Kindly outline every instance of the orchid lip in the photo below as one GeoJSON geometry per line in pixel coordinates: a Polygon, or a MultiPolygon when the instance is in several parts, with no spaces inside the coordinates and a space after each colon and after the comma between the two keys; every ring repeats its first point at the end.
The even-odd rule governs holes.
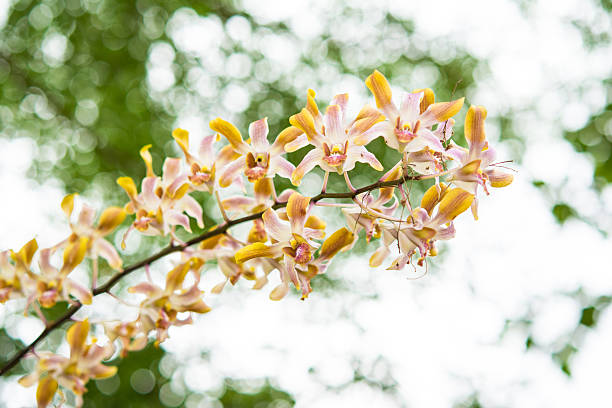
{"type": "Polygon", "coordinates": [[[417,135],[409,130],[405,129],[395,129],[395,134],[397,138],[400,143],[408,143],[415,139],[417,135]]]}
{"type": "Polygon", "coordinates": [[[342,163],[346,160],[347,156],[346,154],[332,154],[328,156],[324,156],[323,159],[325,162],[331,166],[335,166],[334,167],[342,165],[342,163]]]}

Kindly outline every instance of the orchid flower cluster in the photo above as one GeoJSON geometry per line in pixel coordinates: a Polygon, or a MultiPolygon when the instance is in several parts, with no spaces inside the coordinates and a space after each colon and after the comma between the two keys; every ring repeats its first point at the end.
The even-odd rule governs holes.
{"type": "Polygon", "coordinates": [[[368,261],[373,268],[381,265],[394,253],[387,269],[400,270],[407,265],[418,267],[437,254],[436,242],[455,237],[454,219],[470,208],[476,220],[478,196],[491,188],[510,185],[514,177],[495,161],[495,152],[485,138],[486,109],[472,105],[467,112],[464,127],[467,149],[452,142],[454,117],[463,107],[464,99],[436,103],[431,88],[404,93],[395,102],[387,79],[377,70],[364,81],[376,100],[376,107],[366,105],[355,115],[348,110],[348,94],[336,95],[323,111],[315,100],[315,91],[308,90],[305,108],[288,119],[290,124],[270,143],[266,117],[249,124],[247,140],[236,126],[220,117],[209,122],[214,133],[203,138],[197,148],[191,144],[188,130],[176,129],[171,133],[183,157],[164,159],[161,176],[155,173],[149,144],[139,151],[147,170],[139,188],[131,177],[120,177],[117,182],[129,199],[123,207],[111,207],[102,211],[96,224],[96,211],[84,203],[78,216],[73,216],[76,194],[67,195],[60,205],[69,222],[71,234],[55,246],[38,251],[37,240],[31,240],[18,251],[0,251],[0,302],[25,298],[25,310],[35,312],[48,327],[56,328],[57,322],[46,322],[43,311],[64,300],[74,310],[59,322],[67,321],[78,308],[92,303],[93,296],[109,292],[118,279],[138,268],[123,268],[120,255],[106,238],[129,217],[130,224],[120,246],[125,250],[127,234],[169,237],[170,247],[139,265],[145,267],[147,279],[129,288],[128,292],[143,295],[135,321],[102,321],[98,326],[105,334],[103,347],[93,337],[88,344],[90,321],[75,321],[67,332],[70,357],[34,350],[35,341],[22,354],[29,352],[38,360],[35,371],[19,380],[25,387],[38,383],[36,394],[39,407],[49,406],[60,386],[74,394],[79,407],[88,381],[114,375],[116,368],[102,362],[144,348],[153,336],[156,346],[168,338],[170,327],[192,323],[192,314],[202,314],[211,310],[204,301],[201,278],[207,264],[216,264],[220,280],[209,290],[213,295],[242,280],[250,281],[253,289],[262,289],[271,281],[277,282],[269,292],[270,300],[282,300],[294,287],[305,300],[313,290],[312,279],[326,271],[336,254],[352,249],[362,232],[367,243],[380,242],[368,261]],[[397,151],[398,161],[373,184],[356,189],[348,174],[360,162],[380,173],[386,170],[377,157],[366,148],[369,143],[381,136],[389,149],[397,151]],[[179,228],[191,234],[193,224],[204,230],[202,204],[192,195],[195,191],[208,194],[217,202],[223,220],[186,243],[177,234],[179,228]],[[324,172],[321,193],[311,198],[292,188],[277,193],[273,177],[287,178],[295,187],[317,166],[324,172]],[[149,263],[171,252],[180,252],[180,258],[166,276],[164,288],[155,284],[149,275],[149,263]],[[407,181],[433,180],[417,207],[411,204],[407,181]],[[117,278],[102,286],[97,283],[99,257],[118,273],[117,278]],[[324,215],[338,206],[346,221],[345,226],[329,232],[324,215]],[[78,283],[71,274],[87,260],[91,261],[91,287],[78,283]],[[326,193],[330,172],[343,176],[349,192],[326,193]],[[284,156],[289,152],[310,148],[296,167],[284,156]],[[234,225],[249,223],[251,228],[244,235],[234,232],[234,225]],[[226,194],[230,185],[242,194],[226,194]],[[345,199],[331,204],[328,199],[345,199]],[[38,269],[32,264],[37,255],[38,269]]]}

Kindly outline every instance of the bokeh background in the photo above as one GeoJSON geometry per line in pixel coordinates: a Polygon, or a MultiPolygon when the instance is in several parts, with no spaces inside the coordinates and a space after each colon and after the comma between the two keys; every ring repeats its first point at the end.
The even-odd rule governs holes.
{"type": "MultiPolygon", "coordinates": [[[[169,134],[175,126],[189,129],[195,139],[210,133],[208,121],[220,115],[244,128],[250,122],[267,115],[273,137],[288,124],[288,117],[304,105],[307,88],[315,89],[323,106],[336,93],[349,92],[353,109],[371,100],[363,81],[375,68],[383,71],[397,92],[431,86],[439,100],[465,96],[467,103],[488,107],[487,135],[518,172],[513,185],[481,200],[479,222],[465,215],[457,221],[458,234],[429,265],[428,274],[368,268],[366,259],[378,245],[361,243],[354,252],[336,260],[328,274],[313,281],[315,291],[305,303],[295,294],[280,302],[269,302],[266,291],[251,291],[241,284],[205,298],[214,310],[187,327],[173,328],[169,341],[114,362],[120,369],[117,377],[88,384],[86,407],[367,407],[541,407],[610,406],[612,369],[612,281],[610,264],[612,217],[612,2],[608,0],[493,0],[416,2],[370,1],[51,0],[0,1],[0,249],[18,248],[35,235],[42,247],[56,243],[68,230],[58,204],[65,193],[79,192],[91,205],[123,205],[125,198],[113,181],[122,174],[139,179],[146,173],[137,149],[152,142],[156,170],[166,155],[179,155],[169,134]]],[[[23,303],[9,302],[0,307],[0,363],[38,334],[42,325],[34,316],[22,317],[23,303]]],[[[15,381],[33,365],[27,360],[0,381],[0,407],[21,407],[34,405],[34,389],[22,389],[15,381]]],[[[124,317],[135,311],[102,296],[78,314],[96,320],[124,317]]],[[[164,245],[162,241],[132,235],[123,254],[127,264],[164,245]]],[[[377,139],[370,148],[388,167],[398,159],[377,139]]],[[[302,191],[310,195],[320,188],[321,174],[315,171],[304,179],[302,191]]],[[[364,185],[377,177],[365,167],[357,167],[353,184],[364,185]]],[[[61,329],[39,347],[64,352],[61,329]]],[[[222,279],[212,264],[203,277],[206,290],[222,279]]],[[[135,273],[114,292],[120,296],[143,275],[135,273]]],[[[220,215],[203,195],[209,225],[220,215]]],[[[166,261],[153,266],[154,277],[161,280],[170,264],[166,261]]],[[[329,214],[331,227],[342,224],[339,212],[329,214]]],[[[343,189],[340,178],[331,178],[330,189],[343,189]]],[[[47,314],[58,316],[67,305],[58,305],[47,314]]],[[[462,144],[463,126],[458,125],[455,138],[462,144]]],[[[303,152],[288,155],[297,164],[303,152]]],[[[86,269],[76,275],[86,282],[86,269]]]]}

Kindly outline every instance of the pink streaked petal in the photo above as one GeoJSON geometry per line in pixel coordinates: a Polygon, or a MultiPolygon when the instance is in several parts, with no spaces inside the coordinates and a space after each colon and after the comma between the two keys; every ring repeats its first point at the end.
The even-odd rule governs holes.
{"type": "Polygon", "coordinates": [[[273,174],[277,174],[282,177],[289,179],[291,179],[292,174],[295,169],[294,165],[284,158],[279,156],[274,156],[271,160],[270,165],[271,171],[272,169],[273,174]]]}
{"type": "Polygon", "coordinates": [[[83,207],[79,215],[78,220],[78,224],[82,226],[92,226],[95,218],[95,209],[89,206],[85,205],[83,205],[83,207]]]}
{"type": "Polygon", "coordinates": [[[113,269],[117,270],[121,269],[122,261],[113,245],[112,246],[109,242],[102,238],[100,238],[94,241],[94,249],[98,255],[105,259],[113,269]]]}
{"type": "Polygon", "coordinates": [[[421,150],[426,147],[428,147],[433,150],[437,152],[443,152],[444,148],[441,142],[430,130],[426,129],[420,129],[417,137],[407,144],[404,151],[407,152],[416,152],[421,150]]]}
{"type": "Polygon", "coordinates": [[[169,232],[169,228],[166,226],[181,226],[188,232],[192,232],[189,223],[189,218],[185,215],[176,211],[168,211],[164,216],[166,222],[165,225],[165,229],[168,229],[168,231],[164,231],[165,235],[169,232]]]}
{"type": "Polygon", "coordinates": [[[254,198],[242,196],[234,196],[236,197],[231,197],[224,200],[222,202],[223,207],[227,210],[239,211],[246,211],[252,207],[256,204],[256,200],[254,198]]]}
{"type": "Polygon", "coordinates": [[[285,152],[293,152],[298,150],[310,144],[310,142],[305,134],[303,134],[295,138],[292,142],[285,144],[284,149],[285,152]]]}
{"type": "Polygon", "coordinates": [[[190,216],[196,220],[199,228],[204,228],[203,217],[203,211],[199,203],[192,197],[186,194],[180,201],[180,207],[190,216]]]}
{"type": "Polygon", "coordinates": [[[143,179],[141,189],[141,197],[146,208],[150,210],[156,209],[159,204],[160,200],[155,193],[155,189],[158,181],[157,177],[147,177],[143,179]]]}
{"type": "Polygon", "coordinates": [[[456,231],[453,223],[451,222],[449,226],[438,229],[436,236],[436,239],[443,240],[449,240],[453,238],[454,238],[456,231]]]}
{"type": "Polygon", "coordinates": [[[346,112],[348,103],[349,95],[348,93],[343,93],[345,94],[341,94],[335,95],[330,104],[331,105],[336,105],[340,107],[341,115],[341,122],[343,126],[347,126],[346,119],[347,121],[347,116],[346,112]]]}
{"type": "Polygon", "coordinates": [[[342,115],[340,106],[336,105],[331,105],[327,107],[325,117],[325,134],[330,141],[335,144],[341,144],[345,142],[347,136],[343,129],[342,122],[342,115]]]}
{"type": "Polygon", "coordinates": [[[479,157],[481,160],[481,168],[485,168],[495,161],[496,156],[496,152],[494,148],[489,146],[486,150],[481,153],[479,157]]]}
{"type": "Polygon", "coordinates": [[[453,128],[455,123],[454,119],[450,118],[444,122],[440,123],[434,132],[434,133],[440,140],[444,140],[448,141],[452,138],[453,134],[453,128]]]}
{"type": "Polygon", "coordinates": [[[200,144],[198,154],[202,162],[202,164],[210,168],[214,161],[214,154],[213,145],[216,139],[216,135],[210,135],[203,138],[200,144]]]}
{"type": "Polygon", "coordinates": [[[225,167],[222,171],[219,181],[220,187],[227,187],[232,184],[232,183],[239,175],[241,171],[243,171],[246,166],[245,158],[240,157],[225,167]]]}
{"type": "Polygon", "coordinates": [[[420,104],[424,94],[423,92],[418,92],[416,93],[405,93],[402,98],[400,110],[400,116],[403,123],[409,124],[412,126],[416,121],[420,113],[420,104]]]}
{"type": "Polygon", "coordinates": [[[54,275],[58,273],[58,269],[52,266],[50,262],[50,258],[52,254],[52,248],[47,248],[40,251],[40,255],[39,264],[42,274],[47,275],[54,275]]]}
{"type": "Polygon", "coordinates": [[[274,240],[282,242],[285,241],[289,241],[291,238],[291,229],[289,223],[280,219],[274,209],[267,209],[262,216],[263,221],[267,232],[274,240]]]}
{"type": "Polygon", "coordinates": [[[411,217],[416,228],[422,228],[426,222],[430,219],[428,212],[424,209],[419,207],[414,210],[411,217]]]}
{"type": "Polygon", "coordinates": [[[296,190],[286,189],[288,190],[284,190],[281,194],[278,195],[277,200],[279,203],[287,202],[289,198],[295,191],[296,190]]]}
{"type": "Polygon", "coordinates": [[[267,117],[253,122],[249,126],[249,135],[251,138],[251,144],[256,152],[267,152],[270,145],[267,139],[267,136],[269,131],[267,121],[267,117]]]}
{"type": "Polygon", "coordinates": [[[300,282],[298,278],[297,271],[295,267],[295,262],[293,258],[285,254],[284,259],[288,276],[298,290],[300,289],[300,282]]]}
{"type": "Polygon", "coordinates": [[[167,158],[164,162],[163,167],[163,171],[162,180],[164,185],[168,185],[173,183],[180,174],[181,166],[181,160],[177,158],[167,158]]]}
{"type": "Polygon", "coordinates": [[[363,163],[369,164],[372,168],[378,171],[382,171],[384,169],[382,165],[375,156],[364,147],[362,146],[355,146],[355,148],[349,148],[350,155],[356,155],[356,160],[363,163]]]}
{"type": "Polygon", "coordinates": [[[461,163],[466,163],[468,159],[468,150],[451,142],[450,147],[445,151],[445,155],[461,163]]]}
{"type": "Polygon", "coordinates": [[[304,175],[311,171],[316,165],[320,163],[325,153],[320,148],[315,148],[306,154],[301,162],[296,168],[292,174],[291,179],[293,185],[298,186],[301,182],[304,175]]]}
{"type": "Polygon", "coordinates": [[[76,298],[80,303],[88,305],[92,303],[92,293],[87,289],[83,286],[74,281],[67,277],[64,282],[64,290],[68,293],[76,298]]]}
{"type": "Polygon", "coordinates": [[[144,294],[150,297],[153,297],[158,294],[161,293],[161,289],[157,286],[151,283],[147,282],[142,282],[138,284],[127,289],[129,293],[139,293],[144,294]]]}

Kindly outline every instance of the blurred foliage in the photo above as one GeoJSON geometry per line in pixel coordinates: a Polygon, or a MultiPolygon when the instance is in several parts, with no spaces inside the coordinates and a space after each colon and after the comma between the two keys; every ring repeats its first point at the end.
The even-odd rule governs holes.
{"type": "Polygon", "coordinates": [[[565,136],[573,145],[577,151],[588,153],[592,158],[595,164],[594,176],[595,186],[600,189],[612,182],[612,77],[603,83],[606,90],[607,98],[607,103],[604,110],[591,116],[586,125],[582,128],[576,131],[566,132],[565,136]]]}
{"type": "Polygon", "coordinates": [[[176,370],[175,366],[163,367],[169,364],[164,361],[165,352],[161,349],[150,345],[141,351],[130,353],[126,358],[110,361],[109,365],[118,365],[118,374],[108,379],[92,381],[88,386],[84,408],[99,408],[112,406],[132,408],[167,407],[175,408],[196,406],[203,401],[210,407],[237,408],[247,407],[264,408],[290,408],[295,402],[289,394],[276,388],[267,380],[262,380],[257,384],[231,379],[223,380],[221,390],[213,390],[205,395],[191,391],[179,380],[173,378],[176,370]]]}

